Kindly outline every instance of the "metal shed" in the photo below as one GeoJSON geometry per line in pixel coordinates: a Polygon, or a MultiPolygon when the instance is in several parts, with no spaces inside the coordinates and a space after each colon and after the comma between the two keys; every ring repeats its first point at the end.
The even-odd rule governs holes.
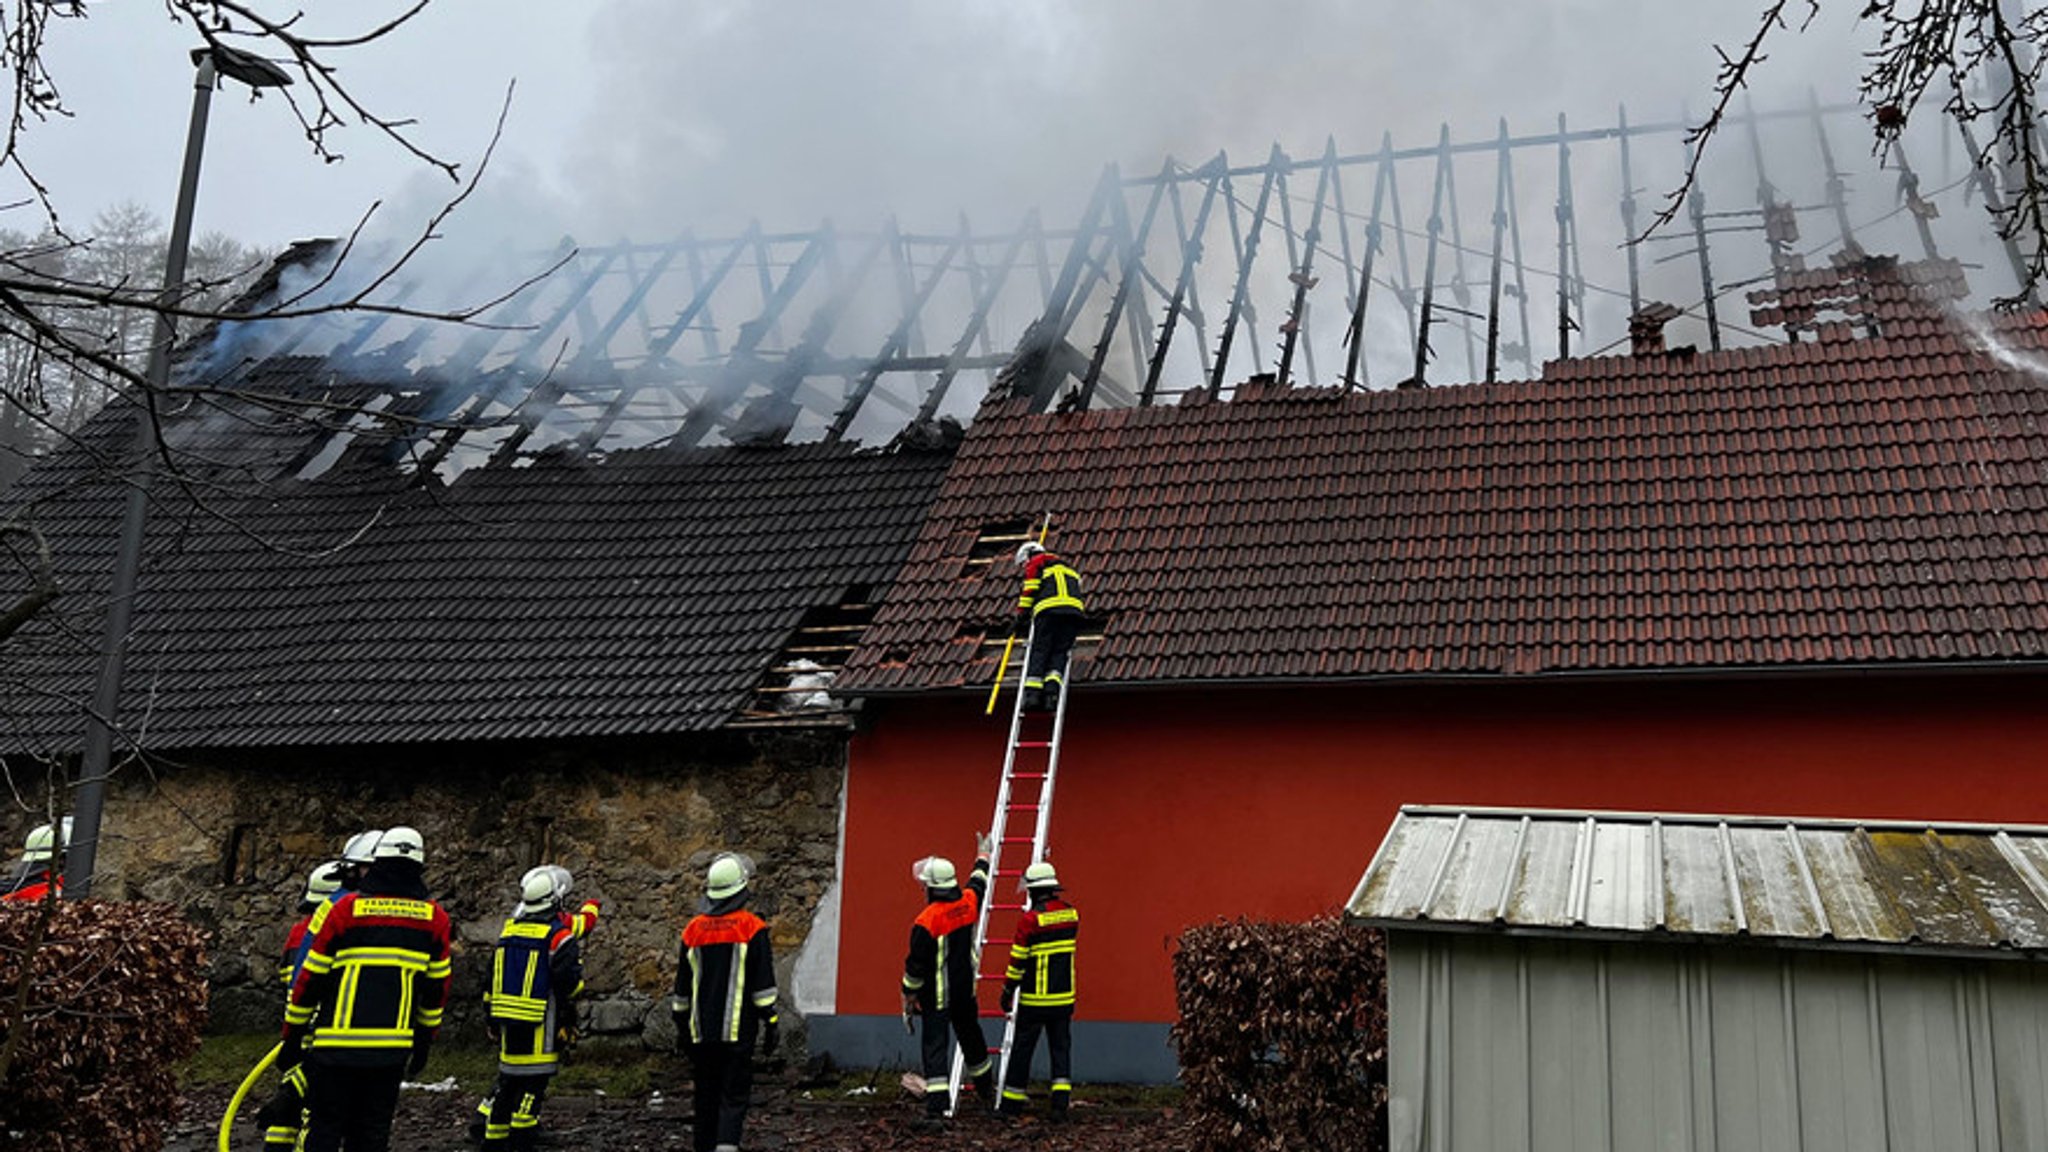
{"type": "Polygon", "coordinates": [[[1736,817],[1404,807],[1349,902],[1348,915],[1388,931],[1391,1148],[1469,1152],[1872,1152],[2048,1149],[2048,866],[2048,829],[1736,817]]]}

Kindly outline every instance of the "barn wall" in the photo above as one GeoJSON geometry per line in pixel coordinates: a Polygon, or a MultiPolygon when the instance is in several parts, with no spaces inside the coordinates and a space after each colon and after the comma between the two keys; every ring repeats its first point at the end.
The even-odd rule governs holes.
{"type": "MultiPolygon", "coordinates": [[[[1214,692],[1095,692],[1074,688],[1052,830],[1052,855],[1084,915],[1081,1019],[1165,1024],[1174,1018],[1170,948],[1183,927],[1219,916],[1302,918],[1340,908],[1401,803],[1421,803],[2048,823],[2048,710],[2040,706],[2044,677],[1955,677],[1709,682],[1214,692]]],[[[909,863],[927,853],[971,854],[971,834],[990,820],[1006,729],[967,696],[887,704],[850,750],[837,1014],[890,1022],[907,927],[921,900],[909,863]]]]}
{"type": "Polygon", "coordinates": [[[1602,944],[1489,935],[1394,931],[1389,933],[1389,1145],[1396,1152],[1575,1152],[1590,1148],[1663,1149],[1672,1152],[1862,1152],[1867,1149],[2038,1148],[2048,1133],[2048,1079],[2038,1043],[2048,1012],[2048,976],[2039,962],[1767,949],[1734,944],[1685,946],[1649,941],[1602,944]]]}
{"type": "Polygon", "coordinates": [[[451,1028],[471,1031],[497,931],[517,898],[518,877],[537,861],[563,864],[575,874],[576,892],[602,899],[604,916],[587,949],[587,1025],[608,1033],[647,1030],[650,1044],[666,1044],[673,1030],[664,1007],[673,982],[677,932],[701,899],[703,872],[714,852],[730,848],[754,855],[760,869],[753,908],[770,922],[784,985],[834,872],[844,745],[842,738],[767,737],[763,739],[488,747],[407,747],[164,760],[152,774],[126,769],[111,792],[98,895],[168,901],[185,909],[211,935],[214,1028],[225,1031],[275,1027],[282,1009],[274,962],[306,872],[334,855],[352,830],[408,823],[420,829],[428,847],[427,883],[456,920],[458,946],[451,1028]],[[226,857],[239,829],[247,855],[233,868],[226,857]]]}

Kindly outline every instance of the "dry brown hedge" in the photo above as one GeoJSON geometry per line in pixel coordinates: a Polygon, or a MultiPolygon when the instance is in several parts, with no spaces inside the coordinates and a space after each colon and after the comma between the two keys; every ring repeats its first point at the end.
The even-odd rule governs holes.
{"type": "Polygon", "coordinates": [[[1327,918],[1303,923],[1218,922],[1189,928],[1181,937],[1173,960],[1180,1020],[1173,1028],[1196,1148],[1202,1152],[1278,1152],[1312,1148],[1337,1152],[1385,1152],[1386,1013],[1384,937],[1378,932],[1327,918]]]}
{"type": "Polygon", "coordinates": [[[168,905],[59,901],[53,904],[0,903],[0,1038],[12,1031],[23,957],[33,945],[25,1030],[17,1040],[11,1068],[0,1086],[0,1147],[16,1144],[43,1152],[143,1152],[160,1148],[177,1109],[176,1064],[196,1050],[207,1013],[206,955],[201,933],[168,905]]]}

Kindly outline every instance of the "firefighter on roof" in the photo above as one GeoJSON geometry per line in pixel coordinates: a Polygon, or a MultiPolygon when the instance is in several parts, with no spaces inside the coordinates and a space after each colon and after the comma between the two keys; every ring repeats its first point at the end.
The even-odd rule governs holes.
{"type": "Polygon", "coordinates": [[[63,887],[63,854],[68,847],[73,818],[66,816],[57,825],[43,824],[31,830],[24,842],[24,849],[8,891],[0,899],[24,902],[35,902],[52,895],[61,898],[63,887]]]}
{"type": "MultiPolygon", "coordinates": [[[[289,929],[283,947],[277,974],[288,996],[311,945],[311,924],[315,913],[341,891],[342,863],[338,861],[321,864],[309,874],[298,908],[299,918],[289,929]]],[[[300,1063],[281,1076],[279,1086],[269,1101],[254,1113],[254,1123],[264,1132],[264,1148],[271,1150],[289,1150],[298,1148],[307,1093],[306,1068],[300,1063]]]]}
{"type": "Polygon", "coordinates": [[[543,866],[529,871],[522,880],[521,900],[499,936],[488,995],[489,1030],[500,1047],[499,1076],[485,1104],[487,1111],[482,1137],[483,1147],[527,1152],[537,1146],[539,1108],[548,1086],[559,1067],[560,1056],[577,1038],[577,1014],[572,998],[583,989],[580,934],[562,908],[570,885],[567,870],[543,866]]]}
{"type": "Polygon", "coordinates": [[[407,826],[384,831],[359,887],[316,909],[309,930],[313,938],[290,994],[278,1066],[286,1074],[303,1061],[310,1066],[307,1084],[310,1118],[305,1144],[306,1152],[385,1152],[402,1079],[421,1073],[442,1019],[451,972],[449,916],[428,894],[423,878],[424,844],[418,832],[407,826]]]}
{"type": "Polygon", "coordinates": [[[1021,1113],[1027,1104],[1032,1060],[1041,1032],[1048,1041],[1051,1077],[1051,1117],[1056,1121],[1066,1120],[1071,1093],[1071,1027],[1076,1001],[1075,960],[1079,915],[1061,896],[1061,885],[1052,864],[1040,860],[1024,870],[1023,883],[1029,904],[1015,931],[1002,997],[1005,1011],[1015,1012],[1014,1046],[1009,1057],[1000,1109],[1006,1116],[1021,1113]]]}
{"type": "Polygon", "coordinates": [[[753,866],[744,856],[724,852],[709,865],[702,913],[690,920],[682,932],[672,1007],[680,1047],[693,1064],[693,1152],[738,1152],[751,1091],[751,1060],[758,1033],[764,1054],[773,1056],[779,1043],[777,992],[769,930],[765,922],[745,908],[753,866]]]}
{"type": "Polygon", "coordinates": [[[981,905],[988,889],[991,840],[977,832],[977,859],[963,892],[952,862],[935,856],[919,861],[912,871],[925,890],[927,905],[913,923],[901,987],[902,1009],[906,1022],[922,1018],[921,1057],[927,1088],[925,1103],[927,1118],[943,1117],[948,1103],[945,1089],[955,1040],[964,1054],[966,1076],[971,1078],[984,1109],[993,1107],[994,1085],[993,1064],[980,1023],[976,987],[978,966],[974,938],[981,905]]]}
{"type": "Polygon", "coordinates": [[[1019,545],[1014,558],[1023,571],[1022,589],[1017,606],[1013,634],[1030,636],[1022,705],[1027,712],[1050,710],[1057,705],[1074,642],[1079,632],[1084,607],[1081,575],[1063,559],[1033,540],[1019,545]]]}

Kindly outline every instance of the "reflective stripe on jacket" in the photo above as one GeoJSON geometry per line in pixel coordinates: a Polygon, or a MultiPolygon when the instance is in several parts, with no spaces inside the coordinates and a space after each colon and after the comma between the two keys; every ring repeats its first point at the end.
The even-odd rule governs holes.
{"type": "Polygon", "coordinates": [[[978,963],[973,936],[988,883],[988,860],[978,858],[965,888],[955,899],[930,901],[913,923],[902,985],[904,991],[918,995],[922,1003],[935,1011],[950,1007],[958,995],[974,1000],[978,963]]]}
{"type": "Polygon", "coordinates": [[[1005,976],[1006,988],[1017,988],[1019,1006],[1043,1008],[1070,1007],[1076,1003],[1076,976],[1075,963],[1079,912],[1062,900],[1053,897],[1041,907],[1028,910],[1021,917],[1011,949],[1009,965],[1005,976]]]}
{"type": "Polygon", "coordinates": [[[1041,552],[1031,557],[1024,569],[1023,589],[1016,608],[1019,613],[1038,613],[1059,609],[1084,610],[1082,595],[1082,578],[1078,572],[1053,553],[1041,552]]]}
{"type": "Polygon", "coordinates": [[[777,998],[771,945],[767,924],[751,912],[742,909],[721,915],[698,915],[683,929],[672,1008],[679,1017],[687,1016],[686,1026],[691,1043],[739,1043],[746,1014],[750,1008],[757,1017],[774,1019],[777,998]]]}

